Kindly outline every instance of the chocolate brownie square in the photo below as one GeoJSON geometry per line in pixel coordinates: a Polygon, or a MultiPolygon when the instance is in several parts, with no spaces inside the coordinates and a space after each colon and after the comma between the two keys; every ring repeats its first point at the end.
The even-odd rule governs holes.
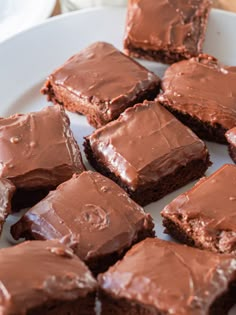
{"type": "Polygon", "coordinates": [[[188,59],[201,53],[204,40],[210,7],[210,1],[208,0],[158,0],[129,0],[127,17],[126,30],[124,41],[124,45],[125,53],[133,57],[142,58],[170,64],[184,59],[188,59]]]}
{"type": "Polygon", "coordinates": [[[110,314],[117,315],[123,314],[136,315],[225,315],[235,302],[236,268],[236,260],[234,256],[230,255],[218,254],[189,247],[157,239],[147,239],[136,245],[126,254],[124,258],[108,270],[106,273],[99,275],[98,280],[100,288],[100,296],[102,303],[102,315],[106,315],[110,314]]]}
{"type": "Polygon", "coordinates": [[[75,256],[71,250],[57,241],[36,241],[34,242],[28,242],[9,248],[1,249],[0,254],[0,271],[1,293],[0,306],[1,314],[8,315],[17,315],[21,314],[30,315],[90,315],[95,314],[94,310],[97,285],[96,281],[86,266],[79,258],[75,256]]]}
{"type": "Polygon", "coordinates": [[[218,60],[211,56],[207,55],[200,55],[199,57],[177,63],[168,68],[165,73],[162,84],[163,93],[157,99],[179,119],[193,130],[200,138],[221,143],[226,143],[225,132],[236,125],[236,95],[235,91],[236,81],[236,67],[230,67],[222,65],[218,60]]]}
{"type": "Polygon", "coordinates": [[[110,44],[103,42],[97,42],[86,48],[71,58],[63,65],[51,74],[48,78],[42,90],[43,94],[47,95],[49,101],[53,101],[56,104],[60,104],[70,111],[80,113],[86,116],[90,124],[95,127],[100,127],[108,122],[117,118],[126,108],[131,106],[146,99],[153,100],[159,92],[160,84],[160,79],[154,74],[130,58],[126,56],[110,44]]]}
{"type": "Polygon", "coordinates": [[[0,178],[10,179],[17,188],[12,201],[14,209],[30,206],[42,198],[52,189],[72,177],[73,173],[77,172],[81,173],[84,169],[79,148],[70,128],[70,122],[62,107],[58,106],[51,106],[40,111],[26,114],[16,114],[7,118],[0,118],[0,159],[1,163],[0,174],[0,178]]]}
{"type": "Polygon", "coordinates": [[[11,211],[11,203],[12,197],[15,191],[15,186],[9,181],[5,179],[0,179],[0,234],[1,236],[2,228],[2,227],[8,215],[11,211]]]}
{"type": "Polygon", "coordinates": [[[236,127],[233,128],[227,131],[225,135],[228,143],[229,144],[228,147],[229,153],[233,161],[236,163],[236,127]]]}
{"type": "Polygon", "coordinates": [[[29,239],[61,239],[73,248],[75,252],[90,268],[94,274],[104,271],[112,264],[116,262],[133,244],[142,240],[147,237],[154,236],[152,217],[145,213],[143,209],[130,199],[128,196],[120,187],[110,180],[95,172],[84,172],[80,175],[74,175],[73,178],[59,186],[56,190],[52,192],[43,200],[28,211],[18,223],[12,227],[12,233],[15,239],[22,237],[29,239]]]}
{"type": "Polygon", "coordinates": [[[90,163],[96,170],[111,178],[127,191],[133,200],[142,205],[146,205],[161,198],[174,190],[203,175],[210,164],[208,151],[204,143],[189,129],[183,125],[176,118],[157,102],[146,102],[142,104],[137,104],[132,108],[128,109],[116,120],[97,130],[85,139],[85,152],[90,163]]]}
{"type": "Polygon", "coordinates": [[[191,189],[178,197],[165,207],[161,214],[164,218],[163,223],[166,228],[166,232],[170,234],[180,241],[190,245],[220,253],[236,253],[236,193],[235,189],[236,185],[236,165],[226,164],[210,176],[202,179],[191,189]]]}

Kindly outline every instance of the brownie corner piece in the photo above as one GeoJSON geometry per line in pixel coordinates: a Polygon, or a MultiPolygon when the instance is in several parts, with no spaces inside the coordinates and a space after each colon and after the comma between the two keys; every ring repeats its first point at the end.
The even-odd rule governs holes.
{"type": "Polygon", "coordinates": [[[159,0],[161,1],[151,0],[129,0],[128,5],[126,29],[124,40],[124,50],[126,54],[137,58],[141,58],[171,64],[184,59],[188,59],[201,53],[206,31],[209,13],[211,5],[211,1],[207,0],[191,0],[187,2],[185,0],[177,1],[159,0]]]}
{"type": "Polygon", "coordinates": [[[127,253],[123,259],[113,266],[106,272],[99,275],[98,279],[99,289],[99,294],[102,304],[102,315],[114,314],[115,315],[123,314],[152,315],[189,314],[200,315],[204,314],[217,315],[227,315],[229,310],[235,304],[236,264],[236,258],[232,255],[218,254],[193,248],[178,244],[164,241],[159,239],[147,239],[136,245],[127,253]]]}
{"type": "Polygon", "coordinates": [[[157,102],[146,102],[142,104],[137,104],[132,108],[128,109],[115,121],[110,123],[95,131],[89,136],[85,138],[84,146],[86,155],[91,165],[99,172],[112,179],[128,192],[132,199],[142,205],[146,205],[161,198],[167,194],[193,180],[203,176],[210,163],[208,150],[203,142],[189,129],[179,122],[176,118],[157,102]]]}
{"type": "Polygon", "coordinates": [[[236,176],[236,166],[231,164],[227,164],[208,177],[202,178],[193,188],[177,197],[168,205],[164,209],[161,213],[164,219],[162,224],[166,227],[166,232],[174,237],[178,240],[189,245],[212,251],[221,253],[236,254],[236,243],[235,238],[236,232],[235,209],[236,196],[235,192],[236,176]]]}
{"type": "Polygon", "coordinates": [[[73,178],[59,186],[56,190],[51,192],[48,196],[28,211],[12,228],[11,232],[14,238],[26,237],[28,239],[58,239],[71,246],[76,254],[87,264],[94,275],[104,271],[122,257],[129,248],[134,244],[146,238],[155,236],[153,220],[149,214],[145,213],[143,209],[128,197],[127,193],[109,179],[96,172],[87,171],[79,175],[74,175],[73,178]]]}
{"type": "Polygon", "coordinates": [[[0,159],[2,164],[0,174],[0,178],[10,179],[12,183],[16,186],[16,191],[12,200],[12,206],[14,210],[31,206],[46,195],[50,189],[54,189],[58,185],[72,176],[74,172],[82,172],[84,168],[79,147],[71,132],[69,119],[64,110],[61,106],[49,106],[37,112],[22,114],[17,114],[0,120],[0,130],[1,134],[0,139],[0,159]]]}
{"type": "Polygon", "coordinates": [[[225,144],[227,143],[225,135],[226,131],[232,128],[236,125],[236,97],[234,92],[236,81],[236,68],[221,64],[215,57],[205,54],[198,55],[198,57],[176,63],[170,66],[165,73],[162,82],[162,92],[158,97],[158,101],[177,117],[181,121],[195,132],[201,138],[207,140],[225,144]]]}
{"type": "Polygon", "coordinates": [[[127,108],[146,99],[153,100],[159,92],[160,88],[160,78],[127,56],[122,53],[111,44],[103,42],[97,42],[84,49],[74,56],[70,58],[67,62],[50,75],[41,91],[43,94],[47,95],[49,101],[53,101],[56,104],[60,104],[70,111],[80,113],[86,116],[90,124],[95,127],[100,127],[110,121],[115,119],[127,108]]]}
{"type": "Polygon", "coordinates": [[[4,289],[0,302],[0,306],[2,314],[52,315],[64,314],[77,315],[79,309],[79,314],[84,315],[95,315],[95,303],[97,287],[97,282],[93,277],[91,273],[83,262],[73,254],[72,250],[57,241],[53,240],[51,241],[37,241],[27,242],[8,248],[1,249],[0,254],[0,280],[4,289]]]}
{"type": "Polygon", "coordinates": [[[226,139],[228,143],[228,148],[229,154],[232,159],[234,162],[235,164],[236,162],[236,127],[233,128],[228,130],[225,135],[226,139]]]}

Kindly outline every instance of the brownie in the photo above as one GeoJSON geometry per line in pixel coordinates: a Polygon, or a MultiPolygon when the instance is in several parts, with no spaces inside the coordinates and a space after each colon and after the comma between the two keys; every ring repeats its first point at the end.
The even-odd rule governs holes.
{"type": "Polygon", "coordinates": [[[124,41],[124,49],[126,54],[133,57],[141,58],[171,64],[184,59],[188,59],[201,53],[204,40],[210,7],[210,1],[208,0],[158,0],[129,0],[127,16],[126,31],[124,41]]]}
{"type": "Polygon", "coordinates": [[[11,203],[12,197],[15,191],[15,186],[9,181],[5,179],[0,179],[0,234],[1,236],[2,228],[2,227],[8,215],[11,211],[11,203]]]}
{"type": "Polygon", "coordinates": [[[96,170],[111,178],[127,191],[133,200],[142,205],[146,205],[161,198],[174,190],[203,175],[210,164],[208,151],[204,143],[189,129],[183,125],[176,118],[157,102],[148,102],[146,101],[142,104],[138,104],[132,108],[128,109],[115,121],[110,123],[94,132],[89,136],[85,138],[85,152],[90,163],[96,170]]]}
{"type": "Polygon", "coordinates": [[[96,281],[86,266],[79,258],[75,256],[71,250],[57,241],[36,241],[34,242],[26,242],[22,244],[8,248],[0,250],[0,271],[1,293],[0,306],[1,314],[8,315],[79,315],[90,315],[94,314],[95,300],[97,285],[96,281]]]}
{"type": "Polygon", "coordinates": [[[199,57],[177,63],[168,68],[165,73],[162,84],[163,93],[157,99],[180,120],[189,127],[200,137],[207,140],[222,143],[226,143],[225,132],[236,125],[236,96],[235,92],[236,78],[236,67],[230,67],[222,65],[218,60],[211,56],[207,55],[200,55],[199,57]]]}
{"type": "Polygon", "coordinates": [[[192,248],[187,246],[169,242],[158,239],[147,239],[136,245],[126,254],[124,258],[108,270],[106,273],[99,275],[98,279],[102,304],[102,315],[115,314],[144,315],[226,315],[231,306],[235,303],[236,267],[236,260],[233,255],[219,254],[192,248]]]}
{"type": "Polygon", "coordinates": [[[59,106],[50,106],[38,112],[23,114],[16,114],[7,118],[0,118],[0,159],[1,163],[0,174],[0,178],[10,179],[16,187],[16,192],[13,197],[12,203],[13,209],[17,209],[30,206],[42,198],[52,189],[72,177],[73,173],[77,172],[81,173],[84,169],[79,148],[72,134],[69,119],[65,113],[63,108],[59,106]]]}
{"type": "Polygon", "coordinates": [[[18,223],[12,227],[12,233],[15,239],[22,237],[29,239],[59,239],[72,247],[77,255],[90,267],[94,274],[105,271],[108,267],[116,262],[131,246],[147,237],[151,237],[155,234],[153,230],[154,226],[151,216],[145,213],[143,209],[130,199],[126,193],[117,184],[97,173],[89,171],[84,172],[80,175],[74,175],[72,179],[60,185],[56,190],[52,192],[43,200],[28,211],[18,223]]]}
{"type": "Polygon", "coordinates": [[[220,253],[231,253],[236,254],[236,214],[235,210],[236,196],[235,188],[236,184],[236,165],[226,164],[210,176],[202,179],[191,189],[178,197],[165,207],[161,214],[164,218],[163,223],[166,228],[166,232],[170,234],[180,241],[190,245],[220,253]]]}
{"type": "Polygon", "coordinates": [[[63,65],[50,75],[42,89],[42,93],[48,96],[48,100],[56,104],[60,104],[70,111],[80,113],[86,116],[90,124],[97,128],[117,118],[126,108],[131,106],[146,99],[153,100],[159,92],[160,86],[160,79],[154,74],[130,58],[126,56],[110,44],[103,42],[96,42],[83,50],[71,58],[63,65]]]}
{"type": "Polygon", "coordinates": [[[236,127],[233,128],[227,131],[225,135],[228,143],[228,150],[231,157],[234,162],[236,163],[236,127]]]}

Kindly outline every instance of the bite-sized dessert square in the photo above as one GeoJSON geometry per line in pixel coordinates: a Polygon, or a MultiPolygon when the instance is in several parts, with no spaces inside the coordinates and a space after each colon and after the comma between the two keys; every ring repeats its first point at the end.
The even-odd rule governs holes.
{"type": "Polygon", "coordinates": [[[4,179],[0,179],[0,236],[1,234],[3,225],[9,213],[10,214],[11,212],[11,202],[13,195],[15,191],[15,186],[8,180],[4,179]]]}
{"type": "Polygon", "coordinates": [[[57,241],[37,241],[33,242],[24,242],[23,244],[0,250],[0,271],[1,293],[0,306],[1,314],[8,315],[63,315],[67,314],[74,315],[95,315],[95,302],[97,286],[96,281],[84,263],[77,257],[73,254],[72,250],[63,245],[57,241]]]}
{"type": "Polygon", "coordinates": [[[236,163],[236,127],[233,128],[227,131],[225,135],[228,143],[228,150],[231,157],[234,162],[236,163]]]}
{"type": "Polygon", "coordinates": [[[84,168],[81,158],[80,150],[70,128],[70,122],[62,107],[58,106],[45,107],[42,111],[25,114],[16,114],[7,118],[0,118],[0,159],[1,163],[0,172],[0,178],[5,178],[11,180],[16,187],[16,192],[13,198],[13,208],[18,208],[30,206],[42,198],[52,189],[72,177],[73,173],[78,172],[82,172],[84,168]]]}
{"type": "Polygon", "coordinates": [[[133,57],[142,58],[170,64],[184,59],[188,59],[201,53],[206,31],[211,2],[208,0],[158,0],[129,0],[128,5],[126,28],[124,40],[124,49],[126,54],[133,57]]]}
{"type": "Polygon", "coordinates": [[[160,79],[153,73],[122,53],[109,43],[101,42],[96,42],[72,57],[68,61],[49,76],[42,90],[43,94],[47,95],[48,100],[61,105],[70,111],[80,113],[86,116],[90,124],[97,128],[117,118],[126,108],[131,106],[146,99],[153,100],[159,92],[160,86],[160,79]]]}
{"type": "Polygon", "coordinates": [[[203,175],[210,164],[208,151],[204,143],[189,129],[176,119],[176,118],[157,102],[148,102],[146,101],[142,104],[138,104],[131,108],[126,110],[118,119],[95,131],[89,136],[85,138],[85,152],[90,163],[96,170],[112,179],[116,182],[128,192],[132,199],[142,205],[146,205],[161,198],[174,190],[203,175]]]}
{"type": "Polygon", "coordinates": [[[236,254],[236,193],[235,189],[236,185],[236,165],[226,164],[210,176],[202,179],[190,190],[182,194],[175,199],[168,205],[164,209],[161,213],[164,219],[163,222],[167,232],[177,239],[189,245],[195,246],[200,248],[222,253],[232,253],[236,254]]]}
{"type": "Polygon", "coordinates": [[[147,237],[151,237],[155,235],[153,230],[154,226],[151,216],[145,213],[143,209],[130,199],[126,193],[116,184],[98,173],[89,171],[84,172],[80,175],[74,175],[72,179],[60,185],[56,190],[51,192],[47,197],[28,211],[18,223],[12,227],[12,233],[14,238],[25,237],[28,239],[60,239],[73,248],[75,252],[90,268],[94,274],[105,271],[108,267],[116,262],[131,246],[147,237]]]}
{"type": "Polygon", "coordinates": [[[230,255],[218,254],[193,248],[178,244],[165,241],[158,239],[147,239],[136,245],[126,254],[124,258],[108,270],[106,273],[99,275],[98,279],[100,290],[100,297],[102,304],[102,315],[106,315],[110,314],[117,315],[189,315],[227,315],[229,310],[235,302],[236,266],[236,260],[234,256],[230,255]]]}
{"type": "Polygon", "coordinates": [[[171,66],[166,71],[162,83],[162,88],[163,92],[157,99],[180,120],[194,131],[200,138],[221,143],[226,143],[225,132],[236,125],[236,94],[235,90],[236,82],[236,67],[231,67],[223,65],[214,57],[207,55],[200,55],[199,57],[188,60],[182,61],[171,66]]]}

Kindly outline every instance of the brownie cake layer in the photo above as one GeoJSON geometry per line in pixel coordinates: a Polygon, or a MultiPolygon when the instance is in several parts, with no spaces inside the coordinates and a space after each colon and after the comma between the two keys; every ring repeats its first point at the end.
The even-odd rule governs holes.
{"type": "Polygon", "coordinates": [[[200,55],[199,57],[177,63],[168,68],[165,73],[162,84],[163,93],[157,99],[180,120],[194,131],[200,138],[221,143],[226,143],[225,132],[236,125],[236,96],[235,92],[236,78],[236,67],[230,67],[222,65],[218,60],[211,56],[207,55],[200,55]]]}
{"type": "Polygon", "coordinates": [[[228,164],[222,167],[212,175],[202,179],[191,189],[178,197],[165,207],[161,214],[164,218],[163,223],[166,228],[166,232],[170,234],[180,241],[190,245],[220,253],[236,253],[236,221],[235,208],[236,196],[235,192],[236,180],[236,166],[228,164]]]}
{"type": "Polygon", "coordinates": [[[38,112],[26,114],[16,114],[8,118],[0,118],[0,159],[2,164],[0,172],[0,178],[6,178],[11,180],[16,187],[16,192],[14,195],[12,203],[13,209],[31,206],[42,198],[53,188],[72,177],[73,173],[77,172],[81,173],[84,169],[79,148],[72,134],[69,120],[62,107],[58,106],[44,108],[44,109],[38,112]]]}
{"type": "Polygon", "coordinates": [[[227,140],[228,144],[228,150],[231,157],[234,162],[236,163],[236,127],[235,127],[231,129],[226,132],[225,136],[227,140]]]}
{"type": "Polygon", "coordinates": [[[175,62],[195,56],[202,52],[202,48],[204,40],[210,7],[210,0],[181,0],[177,1],[161,0],[129,0],[127,16],[126,31],[124,41],[124,47],[125,53],[133,57],[142,58],[170,64],[175,62]]]}
{"type": "Polygon", "coordinates": [[[126,315],[227,315],[228,311],[235,301],[236,267],[236,259],[231,255],[218,254],[189,247],[157,239],[147,239],[136,245],[126,254],[124,258],[108,270],[106,273],[99,275],[98,280],[100,288],[100,296],[102,303],[102,315],[106,315],[110,314],[117,315],[121,314],[126,315]]]}
{"type": "Polygon", "coordinates": [[[1,234],[3,225],[9,213],[10,214],[11,212],[11,207],[12,197],[15,191],[15,186],[9,181],[5,179],[0,179],[0,236],[1,234]]]}
{"type": "Polygon", "coordinates": [[[36,241],[32,242],[28,242],[12,247],[0,250],[0,270],[1,292],[0,308],[3,315],[63,315],[67,314],[74,315],[95,315],[95,300],[97,284],[91,273],[82,261],[68,248],[56,241],[36,241]]]}
{"type": "Polygon", "coordinates": [[[59,239],[71,246],[75,252],[90,268],[94,274],[105,271],[108,267],[116,262],[131,246],[147,237],[151,237],[155,235],[153,230],[154,226],[151,216],[145,213],[143,209],[134,202],[128,196],[120,187],[110,180],[97,173],[89,171],[85,172],[80,175],[74,175],[73,178],[59,186],[56,190],[52,192],[43,200],[28,211],[18,223],[12,227],[12,233],[15,239],[22,237],[29,239],[59,239]]]}
{"type": "Polygon", "coordinates": [[[183,125],[171,114],[156,102],[145,102],[126,110],[118,119],[97,130],[85,139],[85,152],[89,161],[93,167],[101,173],[109,177],[116,182],[129,193],[132,199],[142,205],[155,201],[192,180],[202,176],[210,164],[208,151],[204,143],[190,130],[183,125]]]}
{"type": "Polygon", "coordinates": [[[126,108],[131,106],[146,99],[153,100],[159,92],[160,86],[160,79],[154,74],[130,58],[126,56],[110,44],[102,42],[98,42],[89,46],[73,57],[49,76],[42,90],[43,94],[47,95],[49,101],[53,101],[56,104],[60,104],[70,111],[80,113],[86,116],[90,124],[96,128],[106,124],[108,122],[117,118],[126,108]]]}

